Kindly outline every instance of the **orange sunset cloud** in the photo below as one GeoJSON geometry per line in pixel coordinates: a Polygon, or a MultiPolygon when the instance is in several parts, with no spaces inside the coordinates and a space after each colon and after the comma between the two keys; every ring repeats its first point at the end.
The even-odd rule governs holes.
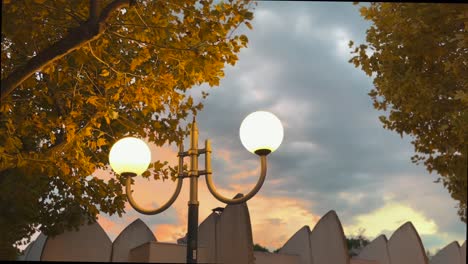
{"type": "MultiPolygon", "coordinates": [[[[307,210],[310,208],[311,202],[285,197],[273,197],[262,195],[261,191],[248,202],[253,233],[254,243],[259,243],[271,249],[279,248],[299,229],[306,224],[313,227],[320,217],[307,210]],[[271,232],[271,226],[275,226],[275,232],[271,232]]],[[[175,213],[175,222],[149,225],[158,241],[170,242],[175,243],[177,239],[183,237],[187,231],[187,202],[189,198],[189,187],[188,182],[184,182],[180,195],[171,207],[175,213]]],[[[132,188],[134,197],[138,203],[145,207],[154,208],[165,202],[172,194],[175,188],[175,183],[170,180],[162,181],[147,180],[137,176],[132,188]]],[[[199,181],[199,224],[211,213],[213,208],[227,206],[214,198],[206,187],[205,180],[201,177],[199,181]]],[[[248,169],[246,165],[241,165],[232,161],[231,156],[227,150],[220,150],[219,158],[225,161],[227,167],[235,171],[232,175],[224,175],[234,180],[259,177],[259,167],[248,169]]],[[[139,216],[127,202],[126,207],[127,214],[123,216],[124,224],[118,224],[109,217],[101,214],[99,218],[99,222],[110,236],[115,238],[125,227],[139,216]]],[[[151,144],[152,160],[167,160],[170,164],[175,165],[177,161],[177,152],[174,147],[157,147],[151,144]]],[[[231,197],[238,193],[246,193],[255,185],[255,181],[248,184],[231,184],[227,186],[216,186],[223,195],[231,197]]],[[[106,171],[97,171],[94,175],[108,180],[110,174],[106,171]]],[[[278,184],[280,180],[272,180],[269,184],[278,184]]],[[[156,219],[164,214],[151,216],[156,219]]],[[[214,179],[216,184],[216,173],[214,179]]]]}

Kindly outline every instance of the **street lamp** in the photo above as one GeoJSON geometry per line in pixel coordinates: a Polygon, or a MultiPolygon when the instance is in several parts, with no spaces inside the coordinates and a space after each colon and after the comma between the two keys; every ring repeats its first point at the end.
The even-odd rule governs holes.
{"type": "Polygon", "coordinates": [[[132,196],[131,183],[131,177],[141,174],[148,168],[151,160],[151,154],[149,148],[144,141],[131,137],[122,138],[112,146],[109,156],[110,165],[115,172],[126,178],[126,192],[130,205],[137,211],[143,214],[150,215],[158,214],[169,208],[179,195],[184,177],[190,179],[190,196],[188,204],[187,259],[187,263],[197,263],[198,215],[198,177],[205,175],[208,189],[216,199],[227,204],[237,204],[245,202],[254,196],[262,186],[266,176],[267,164],[266,156],[278,148],[283,138],[283,128],[279,119],[271,113],[263,111],[257,111],[247,116],[243,121],[240,127],[240,135],[241,141],[245,148],[260,157],[261,167],[260,177],[253,189],[244,196],[231,199],[220,194],[216,189],[212,181],[211,160],[211,145],[209,140],[205,140],[205,148],[198,150],[198,128],[194,117],[190,134],[190,148],[185,152],[181,143],[178,152],[179,161],[177,181],[177,187],[168,201],[157,209],[146,209],[137,204],[132,196]],[[205,170],[198,170],[198,156],[205,154],[205,170]],[[188,171],[183,171],[184,157],[190,157],[190,167],[188,171]]]}

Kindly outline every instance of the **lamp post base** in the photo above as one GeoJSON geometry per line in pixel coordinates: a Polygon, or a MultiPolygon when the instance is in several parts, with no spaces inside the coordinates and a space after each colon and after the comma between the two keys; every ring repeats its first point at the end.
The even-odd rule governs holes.
{"type": "Polygon", "coordinates": [[[197,263],[198,253],[197,245],[198,243],[198,217],[199,205],[197,204],[189,204],[188,207],[188,222],[187,245],[187,263],[197,263]]]}

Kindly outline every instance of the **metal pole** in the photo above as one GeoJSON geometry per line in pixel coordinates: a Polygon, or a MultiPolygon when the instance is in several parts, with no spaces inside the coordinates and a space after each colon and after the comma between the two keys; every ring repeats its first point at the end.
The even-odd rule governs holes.
{"type": "Polygon", "coordinates": [[[198,252],[197,248],[198,232],[198,214],[199,210],[198,191],[198,130],[196,122],[194,117],[191,130],[191,140],[190,144],[191,146],[189,151],[190,159],[190,169],[189,173],[190,181],[190,199],[188,203],[188,223],[187,246],[187,263],[197,263],[198,252]]]}

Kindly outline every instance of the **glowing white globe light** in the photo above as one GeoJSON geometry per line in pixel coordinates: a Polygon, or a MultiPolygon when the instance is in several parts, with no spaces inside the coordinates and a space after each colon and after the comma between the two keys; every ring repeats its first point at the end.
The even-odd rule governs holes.
{"type": "Polygon", "coordinates": [[[258,111],[250,114],[242,121],[240,128],[240,138],[243,145],[249,152],[260,154],[255,151],[264,150],[273,152],[278,148],[282,141],[283,137],[283,127],[280,120],[272,113],[264,111],[258,111]]]}
{"type": "Polygon", "coordinates": [[[112,168],[115,172],[119,174],[126,173],[134,173],[140,175],[145,171],[146,171],[151,161],[151,153],[149,148],[147,144],[142,140],[137,138],[131,137],[126,137],[117,141],[112,147],[109,154],[109,162],[112,168]]]}

